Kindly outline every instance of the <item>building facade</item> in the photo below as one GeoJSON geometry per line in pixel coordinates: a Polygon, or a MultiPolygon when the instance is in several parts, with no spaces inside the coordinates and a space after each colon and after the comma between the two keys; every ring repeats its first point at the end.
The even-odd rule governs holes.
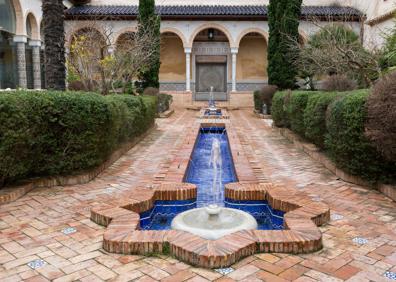
{"type": "MultiPolygon", "coordinates": [[[[161,90],[173,94],[176,102],[184,104],[207,99],[209,90],[212,86],[217,100],[233,102],[239,105],[251,105],[251,92],[267,83],[267,68],[268,18],[267,1],[251,0],[221,0],[215,5],[210,0],[201,0],[198,5],[192,0],[159,0],[157,4],[157,12],[161,17],[161,65],[160,74],[161,90]]],[[[0,0],[0,88],[44,88],[42,81],[41,51],[42,47],[41,23],[42,17],[40,0],[0,0]]],[[[324,24],[335,21],[346,25],[359,34],[367,47],[374,48],[382,44],[382,36],[393,24],[392,16],[394,5],[391,1],[377,0],[343,0],[339,4],[329,0],[305,0],[300,23],[300,40],[302,44],[324,24]]],[[[125,36],[136,31],[138,4],[138,0],[103,0],[79,1],[65,1],[66,31],[66,51],[71,45],[74,35],[88,27],[93,28],[91,22],[98,22],[96,29],[99,34],[110,27],[112,31],[110,40],[109,53],[113,52],[125,36]]]]}

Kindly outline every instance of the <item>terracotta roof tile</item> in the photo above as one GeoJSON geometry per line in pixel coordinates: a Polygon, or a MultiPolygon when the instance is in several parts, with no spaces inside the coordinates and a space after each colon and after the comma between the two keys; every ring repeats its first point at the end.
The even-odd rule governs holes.
{"type": "MultiPolygon", "coordinates": [[[[156,8],[157,12],[163,16],[259,16],[266,17],[268,14],[268,8],[264,5],[261,6],[249,5],[236,6],[218,5],[211,6],[207,5],[188,5],[184,6],[157,6],[156,8]]],[[[104,15],[111,16],[136,16],[138,12],[138,6],[100,6],[85,5],[81,6],[75,6],[65,11],[67,16],[100,16],[104,15]]],[[[353,16],[358,17],[363,15],[360,11],[352,7],[330,6],[303,6],[302,11],[302,16],[353,16]]]]}

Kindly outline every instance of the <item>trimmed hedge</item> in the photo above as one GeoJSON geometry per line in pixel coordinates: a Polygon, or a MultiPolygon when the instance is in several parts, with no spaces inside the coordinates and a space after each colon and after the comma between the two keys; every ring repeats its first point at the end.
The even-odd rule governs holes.
{"type": "Polygon", "coordinates": [[[125,95],[102,96],[94,93],[64,92],[29,92],[20,91],[16,92],[7,92],[0,94],[0,159],[0,186],[23,178],[41,176],[47,176],[71,174],[95,167],[104,162],[121,143],[131,140],[145,131],[153,124],[156,112],[156,101],[155,97],[143,98],[125,95]]]}
{"type": "Polygon", "coordinates": [[[325,150],[328,155],[334,160],[338,167],[354,175],[358,175],[367,180],[374,182],[380,181],[387,182],[394,182],[396,179],[394,173],[396,170],[396,163],[384,160],[374,146],[365,135],[365,131],[364,126],[367,119],[367,106],[368,90],[357,90],[353,91],[340,93],[312,92],[279,92],[274,96],[272,110],[272,115],[274,120],[274,124],[279,127],[289,127],[298,134],[308,139],[325,150]]]}
{"type": "Polygon", "coordinates": [[[312,91],[296,91],[291,95],[289,104],[287,107],[287,112],[288,118],[290,122],[290,128],[294,131],[302,135],[306,134],[305,133],[304,116],[304,112],[307,105],[308,99],[309,96],[312,95],[312,91]]]}
{"type": "Polygon", "coordinates": [[[392,164],[384,160],[379,153],[364,134],[364,124],[367,117],[367,111],[366,104],[368,96],[368,91],[356,91],[340,99],[335,100],[330,106],[327,121],[327,132],[325,140],[325,146],[331,156],[339,167],[346,170],[350,173],[356,175],[361,175],[363,178],[374,181],[381,180],[386,182],[392,177],[391,173],[396,171],[396,163],[392,164]]]}
{"type": "Polygon", "coordinates": [[[290,121],[288,115],[288,109],[287,109],[290,98],[292,92],[290,91],[280,91],[282,92],[277,92],[274,96],[272,102],[271,114],[275,125],[279,127],[290,127],[290,121]]]}
{"type": "Polygon", "coordinates": [[[321,92],[309,96],[306,107],[304,113],[304,117],[305,137],[321,148],[323,149],[325,145],[324,146],[325,135],[327,131],[326,126],[326,114],[328,106],[331,103],[338,97],[342,95],[341,93],[321,92]]]}

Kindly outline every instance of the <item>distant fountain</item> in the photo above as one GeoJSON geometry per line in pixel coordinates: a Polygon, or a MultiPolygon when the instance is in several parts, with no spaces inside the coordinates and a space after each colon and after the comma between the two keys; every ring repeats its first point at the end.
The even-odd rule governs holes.
{"type": "Polygon", "coordinates": [[[214,88],[215,87],[211,86],[210,89],[208,101],[208,107],[206,108],[204,108],[204,116],[220,116],[222,115],[222,111],[220,108],[216,107],[216,103],[214,97],[214,88]]]}
{"type": "Polygon", "coordinates": [[[210,90],[208,102],[208,107],[211,108],[216,108],[214,97],[214,87],[212,86],[211,85],[210,90]]]}
{"type": "Polygon", "coordinates": [[[210,161],[208,166],[213,167],[213,178],[212,187],[213,199],[212,203],[205,207],[193,209],[181,213],[173,219],[171,225],[172,229],[186,231],[209,240],[215,240],[232,233],[243,230],[257,229],[258,224],[255,218],[251,215],[241,210],[221,207],[219,204],[224,200],[220,198],[222,194],[222,161],[221,144],[218,138],[214,138],[212,142],[210,161]]]}

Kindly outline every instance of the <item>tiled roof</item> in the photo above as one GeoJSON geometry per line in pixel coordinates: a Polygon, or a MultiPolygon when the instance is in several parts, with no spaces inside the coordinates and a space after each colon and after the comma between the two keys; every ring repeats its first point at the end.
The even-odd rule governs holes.
{"type": "MultiPolygon", "coordinates": [[[[267,6],[264,5],[260,6],[253,5],[233,6],[216,5],[212,6],[206,5],[188,5],[184,6],[157,6],[156,9],[159,14],[164,17],[178,17],[187,16],[191,17],[208,16],[216,17],[217,16],[248,16],[267,17],[268,13],[267,6]]],[[[74,6],[66,11],[66,16],[136,16],[138,12],[138,6],[102,6],[84,5],[82,6],[74,6]]],[[[302,16],[345,16],[345,15],[358,17],[363,15],[360,11],[352,7],[330,6],[303,6],[302,11],[302,16]]]]}

